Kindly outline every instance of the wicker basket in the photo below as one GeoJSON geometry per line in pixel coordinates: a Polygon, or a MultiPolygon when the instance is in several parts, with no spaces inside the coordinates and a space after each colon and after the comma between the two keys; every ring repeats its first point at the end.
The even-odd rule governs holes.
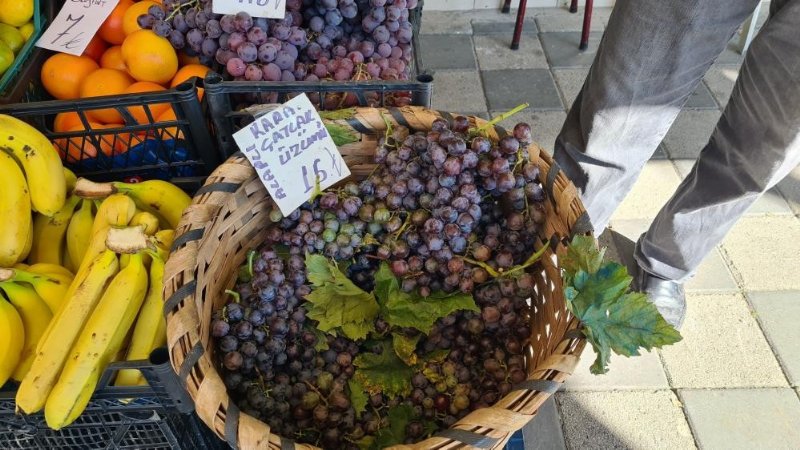
{"type": "MultiPolygon", "coordinates": [[[[216,169],[196,195],[183,216],[165,273],[165,312],[168,324],[168,345],[172,364],[196,404],[196,412],[208,426],[235,449],[312,449],[311,445],[299,444],[271,433],[268,425],[240,411],[229,397],[213,360],[209,329],[213,310],[225,302],[224,290],[232,286],[248,251],[264,242],[269,221],[266,214],[272,202],[249,162],[239,153],[216,169]]],[[[492,407],[477,410],[464,417],[451,428],[415,445],[397,447],[414,449],[501,448],[512,434],[530,421],[545,400],[556,391],[574,369],[585,341],[577,330],[578,322],[567,310],[557,256],[565,250],[564,242],[575,233],[589,233],[591,228],[576,189],[545,152],[534,143],[529,150],[532,161],[538,161],[545,188],[547,221],[541,232],[540,243],[552,237],[554,244],[543,259],[542,270],[535,274],[537,295],[530,300],[534,309],[531,340],[527,353],[528,381],[521,383],[492,407]]],[[[353,118],[340,121],[362,136],[361,141],[340,148],[355,178],[364,178],[375,168],[370,161],[377,144],[377,134],[386,128],[382,116],[415,130],[429,130],[434,118],[453,119],[449,114],[416,107],[393,109],[359,108],[353,118]]],[[[495,141],[506,132],[497,128],[488,132],[495,141]]],[[[481,118],[469,118],[479,125],[485,123],[481,118]]]]}

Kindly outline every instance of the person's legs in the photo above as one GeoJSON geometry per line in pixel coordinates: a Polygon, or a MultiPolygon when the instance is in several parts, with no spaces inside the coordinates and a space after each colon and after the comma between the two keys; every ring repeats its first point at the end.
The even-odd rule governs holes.
{"type": "Polygon", "coordinates": [[[704,258],[724,237],[734,224],[759,196],[776,184],[800,163],[800,0],[773,0],[770,17],[749,48],[730,99],[716,128],[694,167],[668,203],[663,207],[649,229],[638,241],[635,257],[641,268],[660,278],[683,281],[693,273],[704,258]]]}
{"type": "Polygon", "coordinates": [[[738,27],[754,8],[758,0],[708,0],[700,1],[678,0],[618,0],[613,11],[592,67],[555,143],[554,159],[582,193],[582,200],[597,233],[602,232],[613,212],[631,188],[643,166],[659,145],[687,98],[694,90],[708,68],[724,49],[738,27]]]}

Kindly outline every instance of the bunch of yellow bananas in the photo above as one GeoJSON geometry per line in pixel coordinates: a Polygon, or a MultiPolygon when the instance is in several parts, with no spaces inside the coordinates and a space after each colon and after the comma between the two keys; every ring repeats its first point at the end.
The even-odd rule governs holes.
{"type": "MultiPolygon", "coordinates": [[[[167,182],[155,180],[135,184],[117,183],[96,183],[77,178],[59,165],[59,174],[63,178],[61,203],[46,210],[34,202],[33,189],[29,189],[18,162],[0,149],[0,174],[19,175],[10,181],[20,187],[14,204],[3,200],[13,196],[0,189],[0,212],[8,212],[0,226],[0,238],[4,235],[2,226],[23,216],[28,218],[16,235],[25,237],[27,249],[8,246],[0,240],[0,253],[11,256],[0,262],[0,386],[10,377],[20,382],[16,397],[17,409],[28,414],[43,410],[50,428],[59,429],[72,423],[86,407],[106,366],[116,359],[145,360],[152,350],[164,344],[166,339],[162,294],[164,262],[172,245],[173,231],[190,199],[182,190],[167,182]],[[4,155],[9,162],[3,167],[4,155]]],[[[118,373],[116,385],[145,384],[140,371],[128,370],[118,373]]]]}

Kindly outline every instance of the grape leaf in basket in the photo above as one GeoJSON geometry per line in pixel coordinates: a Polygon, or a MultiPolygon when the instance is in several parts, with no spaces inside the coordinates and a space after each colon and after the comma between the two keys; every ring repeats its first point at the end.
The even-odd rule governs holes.
{"type": "Polygon", "coordinates": [[[408,395],[411,389],[410,381],[414,373],[414,369],[406,365],[393,350],[391,343],[387,341],[383,346],[383,351],[379,354],[371,353],[361,353],[354,359],[353,364],[356,368],[354,376],[356,380],[362,384],[368,393],[372,394],[382,392],[390,398],[400,395],[408,395]]]}
{"type": "Polygon", "coordinates": [[[404,443],[406,436],[406,428],[409,422],[413,419],[414,413],[413,408],[409,405],[399,405],[389,409],[388,414],[389,426],[380,430],[373,444],[373,449],[383,449],[395,445],[404,443]]]}
{"type": "Polygon", "coordinates": [[[375,278],[375,288],[374,292],[381,307],[383,317],[391,326],[414,328],[427,335],[437,320],[459,310],[480,311],[472,296],[464,293],[448,294],[436,291],[426,298],[414,293],[405,293],[400,290],[398,281],[389,268],[388,263],[383,262],[376,273],[375,278]]]}
{"type": "Polygon", "coordinates": [[[311,293],[306,296],[306,300],[311,304],[307,313],[308,317],[318,322],[317,329],[334,334],[339,331],[349,338],[355,340],[364,339],[374,328],[374,319],[378,313],[379,307],[373,295],[360,289],[341,272],[335,263],[320,255],[313,255],[307,254],[305,259],[308,278],[314,287],[311,293]]]}
{"type": "Polygon", "coordinates": [[[359,140],[358,136],[350,131],[347,127],[338,124],[332,123],[326,123],[325,126],[333,141],[337,147],[351,143],[356,142],[359,140]]]}
{"type": "Polygon", "coordinates": [[[350,401],[357,417],[360,418],[362,413],[366,410],[366,406],[368,401],[368,397],[365,389],[363,385],[354,379],[348,380],[348,385],[350,392],[350,401]]]}
{"type": "Polygon", "coordinates": [[[418,357],[416,353],[416,346],[422,336],[419,334],[413,337],[406,336],[398,332],[392,333],[393,346],[396,353],[399,358],[408,365],[412,366],[418,363],[418,357]]]}
{"type": "Polygon", "coordinates": [[[611,351],[624,356],[637,356],[640,348],[649,350],[678,342],[683,338],[660,314],[644,293],[628,291],[632,280],[624,266],[613,262],[602,263],[602,251],[597,249],[592,237],[576,236],[573,240],[563,266],[566,284],[564,291],[570,311],[581,320],[584,335],[597,353],[597,357],[590,370],[595,374],[607,373],[611,351]]]}

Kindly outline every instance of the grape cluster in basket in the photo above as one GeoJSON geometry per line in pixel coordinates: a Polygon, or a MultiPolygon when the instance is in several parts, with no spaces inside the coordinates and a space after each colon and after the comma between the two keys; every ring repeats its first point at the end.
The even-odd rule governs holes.
{"type": "Polygon", "coordinates": [[[384,79],[388,80],[407,79],[412,53],[412,26],[409,20],[409,10],[417,7],[417,0],[287,0],[285,17],[281,19],[254,18],[244,12],[222,15],[212,13],[211,0],[165,0],[162,7],[156,4],[138,18],[139,25],[169,39],[174,48],[199,57],[204,65],[220,64],[226,73],[238,80],[261,81],[299,81],[384,79]]]}
{"type": "Polygon", "coordinates": [[[459,115],[451,123],[437,119],[428,132],[411,133],[403,127],[388,130],[374,154],[375,170],[367,178],[321,194],[285,218],[276,207],[268,214],[272,223],[262,247],[252,252],[242,268],[228,304],[214,313],[212,329],[218,361],[230,395],[243,411],[269,424],[274,434],[327,448],[381,448],[393,444],[417,442],[454,423],[476,409],[490,406],[526,379],[524,351],[531,335],[529,301],[536,283],[531,271],[545,247],[537,241],[537,231],[545,216],[538,166],[527,158],[531,134],[528,124],[518,124],[511,134],[494,143],[459,115]]]}

